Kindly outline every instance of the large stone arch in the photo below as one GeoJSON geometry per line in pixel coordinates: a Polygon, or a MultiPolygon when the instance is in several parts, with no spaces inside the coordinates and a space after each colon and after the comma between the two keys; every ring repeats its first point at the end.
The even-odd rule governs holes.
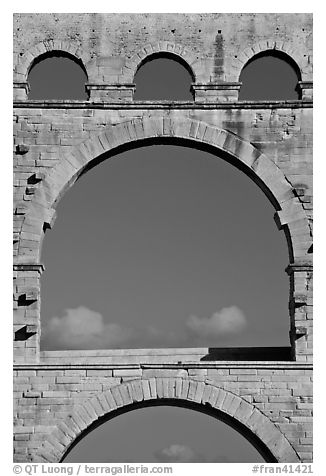
{"type": "Polygon", "coordinates": [[[238,81],[242,70],[249,60],[250,60],[258,54],[264,52],[274,51],[282,53],[289,57],[296,65],[301,77],[298,80],[305,80],[310,79],[310,71],[307,64],[304,60],[306,59],[302,51],[297,48],[289,41],[276,40],[271,38],[272,39],[267,39],[257,42],[253,45],[242,50],[233,60],[231,64],[230,71],[234,80],[238,81]]]}
{"type": "Polygon", "coordinates": [[[235,394],[219,387],[212,380],[201,381],[179,378],[153,378],[147,379],[139,379],[120,384],[100,393],[81,403],[75,405],[73,411],[64,419],[58,422],[57,426],[45,436],[42,444],[36,453],[32,461],[52,463],[60,462],[79,436],[79,439],[94,423],[118,409],[129,411],[135,404],[160,400],[161,403],[170,401],[200,404],[202,412],[206,409],[215,410],[217,418],[220,412],[231,417],[235,426],[245,427],[254,437],[259,451],[267,450],[276,462],[299,462],[299,457],[283,433],[259,410],[252,404],[235,394]]]}
{"type": "Polygon", "coordinates": [[[273,203],[276,209],[276,220],[280,227],[285,227],[289,245],[290,261],[304,257],[308,252],[311,242],[310,230],[305,212],[290,183],[274,162],[252,145],[235,134],[200,121],[194,120],[179,114],[175,117],[171,116],[149,116],[109,125],[100,133],[74,147],[60,159],[58,163],[36,188],[35,193],[25,213],[16,263],[38,263],[40,256],[40,247],[45,228],[51,228],[55,215],[55,208],[56,204],[67,188],[73,184],[82,173],[101,157],[108,153],[120,152],[121,147],[129,147],[144,144],[149,140],[166,141],[167,139],[184,140],[197,147],[208,146],[210,151],[226,155],[231,158],[232,163],[245,171],[263,190],[273,203]],[[24,248],[28,248],[31,238],[36,243],[28,254],[24,254],[24,248]],[[34,235],[29,234],[32,226],[34,235]]]}
{"type": "Polygon", "coordinates": [[[156,43],[149,43],[136,52],[131,58],[127,59],[126,63],[123,69],[122,78],[122,82],[131,83],[134,81],[134,77],[137,71],[147,58],[155,54],[170,54],[181,60],[185,64],[186,64],[193,77],[193,80],[196,81],[196,72],[193,67],[193,64],[197,61],[197,57],[185,47],[183,45],[169,41],[163,41],[163,40],[156,43]]]}

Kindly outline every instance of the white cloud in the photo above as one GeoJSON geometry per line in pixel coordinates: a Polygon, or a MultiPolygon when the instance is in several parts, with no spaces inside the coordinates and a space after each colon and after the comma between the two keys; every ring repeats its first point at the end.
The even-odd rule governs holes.
{"type": "Polygon", "coordinates": [[[235,305],[214,313],[210,318],[200,318],[196,316],[191,316],[186,320],[184,332],[166,331],[160,330],[152,326],[145,327],[130,327],[111,322],[105,322],[101,314],[84,306],[71,309],[66,309],[61,317],[56,316],[51,318],[42,331],[43,348],[50,349],[80,349],[125,348],[131,347],[140,348],[171,347],[182,347],[193,346],[198,343],[204,346],[208,346],[218,338],[239,332],[246,326],[246,319],[242,311],[235,305]]]}
{"type": "Polygon", "coordinates": [[[154,456],[155,456],[158,462],[184,463],[199,462],[204,462],[204,458],[200,453],[196,452],[191,448],[185,445],[173,444],[168,447],[162,449],[155,452],[154,456]]]}
{"type": "Polygon", "coordinates": [[[218,463],[227,463],[232,462],[227,456],[223,455],[219,455],[212,459],[208,459],[201,453],[186,445],[176,444],[171,444],[171,445],[155,452],[154,455],[158,462],[163,463],[167,462],[176,463],[203,463],[207,462],[218,463]]]}
{"type": "Polygon", "coordinates": [[[65,314],[61,317],[54,317],[50,319],[44,330],[44,339],[49,347],[49,344],[53,348],[79,349],[113,348],[126,343],[134,338],[135,332],[132,328],[124,327],[114,323],[104,323],[103,316],[99,313],[82,306],[74,309],[66,309],[65,314]]]}
{"type": "Polygon", "coordinates": [[[231,306],[222,309],[212,314],[212,316],[208,318],[201,318],[193,315],[188,318],[186,322],[186,326],[190,334],[202,338],[214,338],[228,334],[237,333],[243,330],[246,326],[247,322],[244,313],[236,306],[231,306]]]}

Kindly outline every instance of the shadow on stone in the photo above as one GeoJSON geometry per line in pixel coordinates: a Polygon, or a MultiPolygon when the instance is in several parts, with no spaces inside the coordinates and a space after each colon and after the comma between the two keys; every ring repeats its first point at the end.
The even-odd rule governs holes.
{"type": "Polygon", "coordinates": [[[36,334],[36,332],[29,331],[31,326],[26,325],[15,332],[15,341],[24,341],[28,339],[32,336],[36,334]]]}
{"type": "Polygon", "coordinates": [[[205,361],[228,360],[259,361],[291,361],[291,347],[244,347],[234,348],[209,348],[209,353],[200,360],[205,361]]]}

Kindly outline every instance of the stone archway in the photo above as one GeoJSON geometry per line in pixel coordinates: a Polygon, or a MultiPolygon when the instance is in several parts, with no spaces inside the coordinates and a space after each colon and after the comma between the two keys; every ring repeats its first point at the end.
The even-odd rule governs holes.
{"type": "Polygon", "coordinates": [[[286,55],[296,64],[297,68],[300,72],[301,77],[304,78],[307,74],[307,67],[304,65],[302,52],[297,49],[290,41],[279,41],[272,38],[268,40],[263,40],[255,43],[253,46],[247,47],[240,52],[233,60],[231,66],[232,75],[237,81],[242,70],[248,61],[260,53],[274,51],[282,53],[286,55]]]}
{"type": "Polygon", "coordinates": [[[36,453],[32,461],[52,463],[61,461],[75,440],[83,435],[92,424],[104,416],[108,415],[118,409],[129,411],[132,405],[142,402],[174,400],[180,402],[192,402],[213,410],[227,415],[233,419],[234,423],[245,427],[256,439],[261,445],[260,451],[268,450],[276,462],[298,462],[299,458],[287,439],[273,423],[260,411],[241,397],[220,388],[212,381],[208,380],[204,382],[191,379],[175,378],[151,378],[135,380],[115,386],[81,403],[74,406],[74,410],[58,423],[56,428],[44,438],[43,443],[36,453]]]}
{"type": "Polygon", "coordinates": [[[146,59],[146,58],[156,54],[162,54],[167,53],[173,55],[177,58],[180,58],[188,67],[191,72],[194,81],[196,81],[196,73],[193,68],[193,65],[197,60],[196,56],[182,45],[169,41],[158,41],[160,42],[147,44],[138,51],[130,58],[127,60],[122,72],[123,82],[133,82],[137,70],[146,59]]]}
{"type": "Polygon", "coordinates": [[[62,52],[70,55],[82,63],[84,69],[85,69],[85,65],[89,60],[89,55],[86,55],[79,42],[75,41],[62,40],[58,39],[48,39],[50,40],[45,40],[34,45],[29,49],[19,58],[19,62],[16,66],[14,71],[15,79],[19,81],[27,81],[29,72],[37,59],[41,56],[55,52],[62,52]]]}
{"type": "Polygon", "coordinates": [[[36,188],[35,193],[25,214],[23,223],[18,255],[16,259],[18,263],[29,262],[39,262],[41,242],[44,228],[51,228],[55,215],[55,205],[63,194],[92,163],[100,157],[121,147],[142,143],[149,139],[164,140],[170,139],[190,141],[193,145],[208,146],[214,152],[227,154],[232,160],[234,164],[242,168],[263,190],[277,208],[276,217],[280,227],[288,226],[290,239],[290,259],[299,259],[306,255],[311,244],[310,231],[307,218],[301,203],[294,193],[291,185],[283,173],[274,162],[252,145],[234,134],[201,121],[193,120],[179,114],[175,118],[169,115],[149,116],[109,125],[105,130],[76,146],[60,160],[47,176],[36,188]],[[39,243],[27,256],[20,251],[24,248],[24,236],[30,237],[28,231],[33,226],[33,240],[39,243]]]}

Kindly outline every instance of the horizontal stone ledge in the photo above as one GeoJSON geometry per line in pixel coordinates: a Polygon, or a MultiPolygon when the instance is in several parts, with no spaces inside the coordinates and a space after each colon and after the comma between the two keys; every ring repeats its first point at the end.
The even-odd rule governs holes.
{"type": "Polygon", "coordinates": [[[14,364],[14,370],[20,370],[25,371],[36,370],[48,371],[59,370],[115,370],[140,369],[144,370],[153,369],[202,369],[252,369],[307,370],[312,370],[314,364],[302,361],[284,362],[256,361],[251,362],[235,361],[205,362],[165,363],[141,363],[137,364],[127,363],[122,364],[102,363],[98,363],[94,362],[89,364],[77,363],[73,364],[55,363],[48,363],[43,361],[36,363],[18,363],[14,364]]]}
{"type": "Polygon", "coordinates": [[[121,90],[131,90],[129,89],[135,90],[136,86],[135,84],[112,84],[102,83],[104,84],[98,83],[90,83],[85,85],[87,91],[88,90],[114,90],[112,91],[121,90]]]}
{"type": "Polygon", "coordinates": [[[297,86],[299,87],[297,88],[304,89],[313,89],[313,81],[299,81],[297,86]]]}
{"type": "Polygon", "coordinates": [[[299,262],[292,263],[288,265],[285,269],[286,273],[290,275],[291,274],[297,272],[312,272],[313,270],[313,265],[312,261],[305,261],[299,262]]]}
{"type": "Polygon", "coordinates": [[[249,365],[244,365],[243,362],[225,362],[216,364],[204,365],[199,366],[195,364],[176,364],[174,367],[173,364],[166,364],[156,365],[155,363],[146,365],[146,367],[141,364],[140,366],[133,366],[129,364],[112,365],[112,364],[71,364],[63,364],[31,363],[27,364],[19,363],[13,365],[14,370],[82,370],[109,370],[136,369],[140,368],[145,370],[150,369],[202,369],[257,369],[302,370],[313,370],[313,364],[303,361],[297,361],[299,362],[286,364],[283,362],[269,363],[271,362],[254,362],[249,365]]]}
{"type": "Polygon", "coordinates": [[[308,369],[312,368],[312,364],[307,364],[300,362],[287,362],[281,361],[277,362],[265,361],[254,361],[250,362],[238,361],[217,361],[213,362],[202,362],[186,363],[176,364],[170,363],[154,364],[140,364],[140,368],[145,370],[146,369],[256,369],[261,368],[286,370],[291,369],[308,369]]]}
{"type": "Polygon", "coordinates": [[[77,359],[79,363],[87,364],[97,360],[98,363],[109,363],[113,364],[126,363],[126,358],[129,363],[152,363],[155,358],[160,360],[160,363],[208,362],[212,361],[217,362],[224,361],[229,362],[238,361],[251,362],[249,361],[264,362],[268,361],[287,362],[292,361],[291,354],[291,347],[268,347],[220,347],[178,348],[116,349],[81,350],[43,351],[40,354],[41,360],[51,363],[51,359],[60,360],[64,363],[70,364],[74,363],[73,358],[77,359]]]}
{"type": "Polygon", "coordinates": [[[22,264],[13,264],[13,270],[16,271],[37,271],[41,273],[45,270],[45,268],[43,264],[39,263],[40,264],[32,263],[26,263],[22,264]]]}
{"type": "Polygon", "coordinates": [[[105,349],[83,350],[62,350],[40,351],[41,358],[45,358],[76,357],[95,357],[124,356],[171,356],[195,354],[199,356],[208,354],[210,348],[206,347],[202,347],[188,348],[184,347],[180,348],[174,348],[138,348],[116,349],[105,349]]]}
{"type": "Polygon", "coordinates": [[[23,89],[28,93],[30,89],[29,83],[27,82],[22,82],[16,81],[14,82],[13,83],[13,88],[17,89],[19,88],[23,89]]]}
{"type": "Polygon", "coordinates": [[[215,101],[205,102],[181,101],[152,101],[114,102],[102,100],[96,102],[80,100],[26,100],[22,101],[13,101],[13,108],[61,109],[65,109],[69,108],[74,109],[126,109],[130,110],[137,109],[187,109],[191,110],[196,109],[223,109],[227,110],[232,109],[270,109],[287,108],[291,109],[312,108],[314,102],[307,100],[305,101],[299,100],[263,101],[249,101],[219,102],[215,101]]]}
{"type": "Polygon", "coordinates": [[[191,85],[191,89],[195,91],[200,90],[200,91],[204,90],[239,90],[242,84],[241,82],[224,82],[222,83],[205,83],[199,84],[199,83],[191,85]]]}

